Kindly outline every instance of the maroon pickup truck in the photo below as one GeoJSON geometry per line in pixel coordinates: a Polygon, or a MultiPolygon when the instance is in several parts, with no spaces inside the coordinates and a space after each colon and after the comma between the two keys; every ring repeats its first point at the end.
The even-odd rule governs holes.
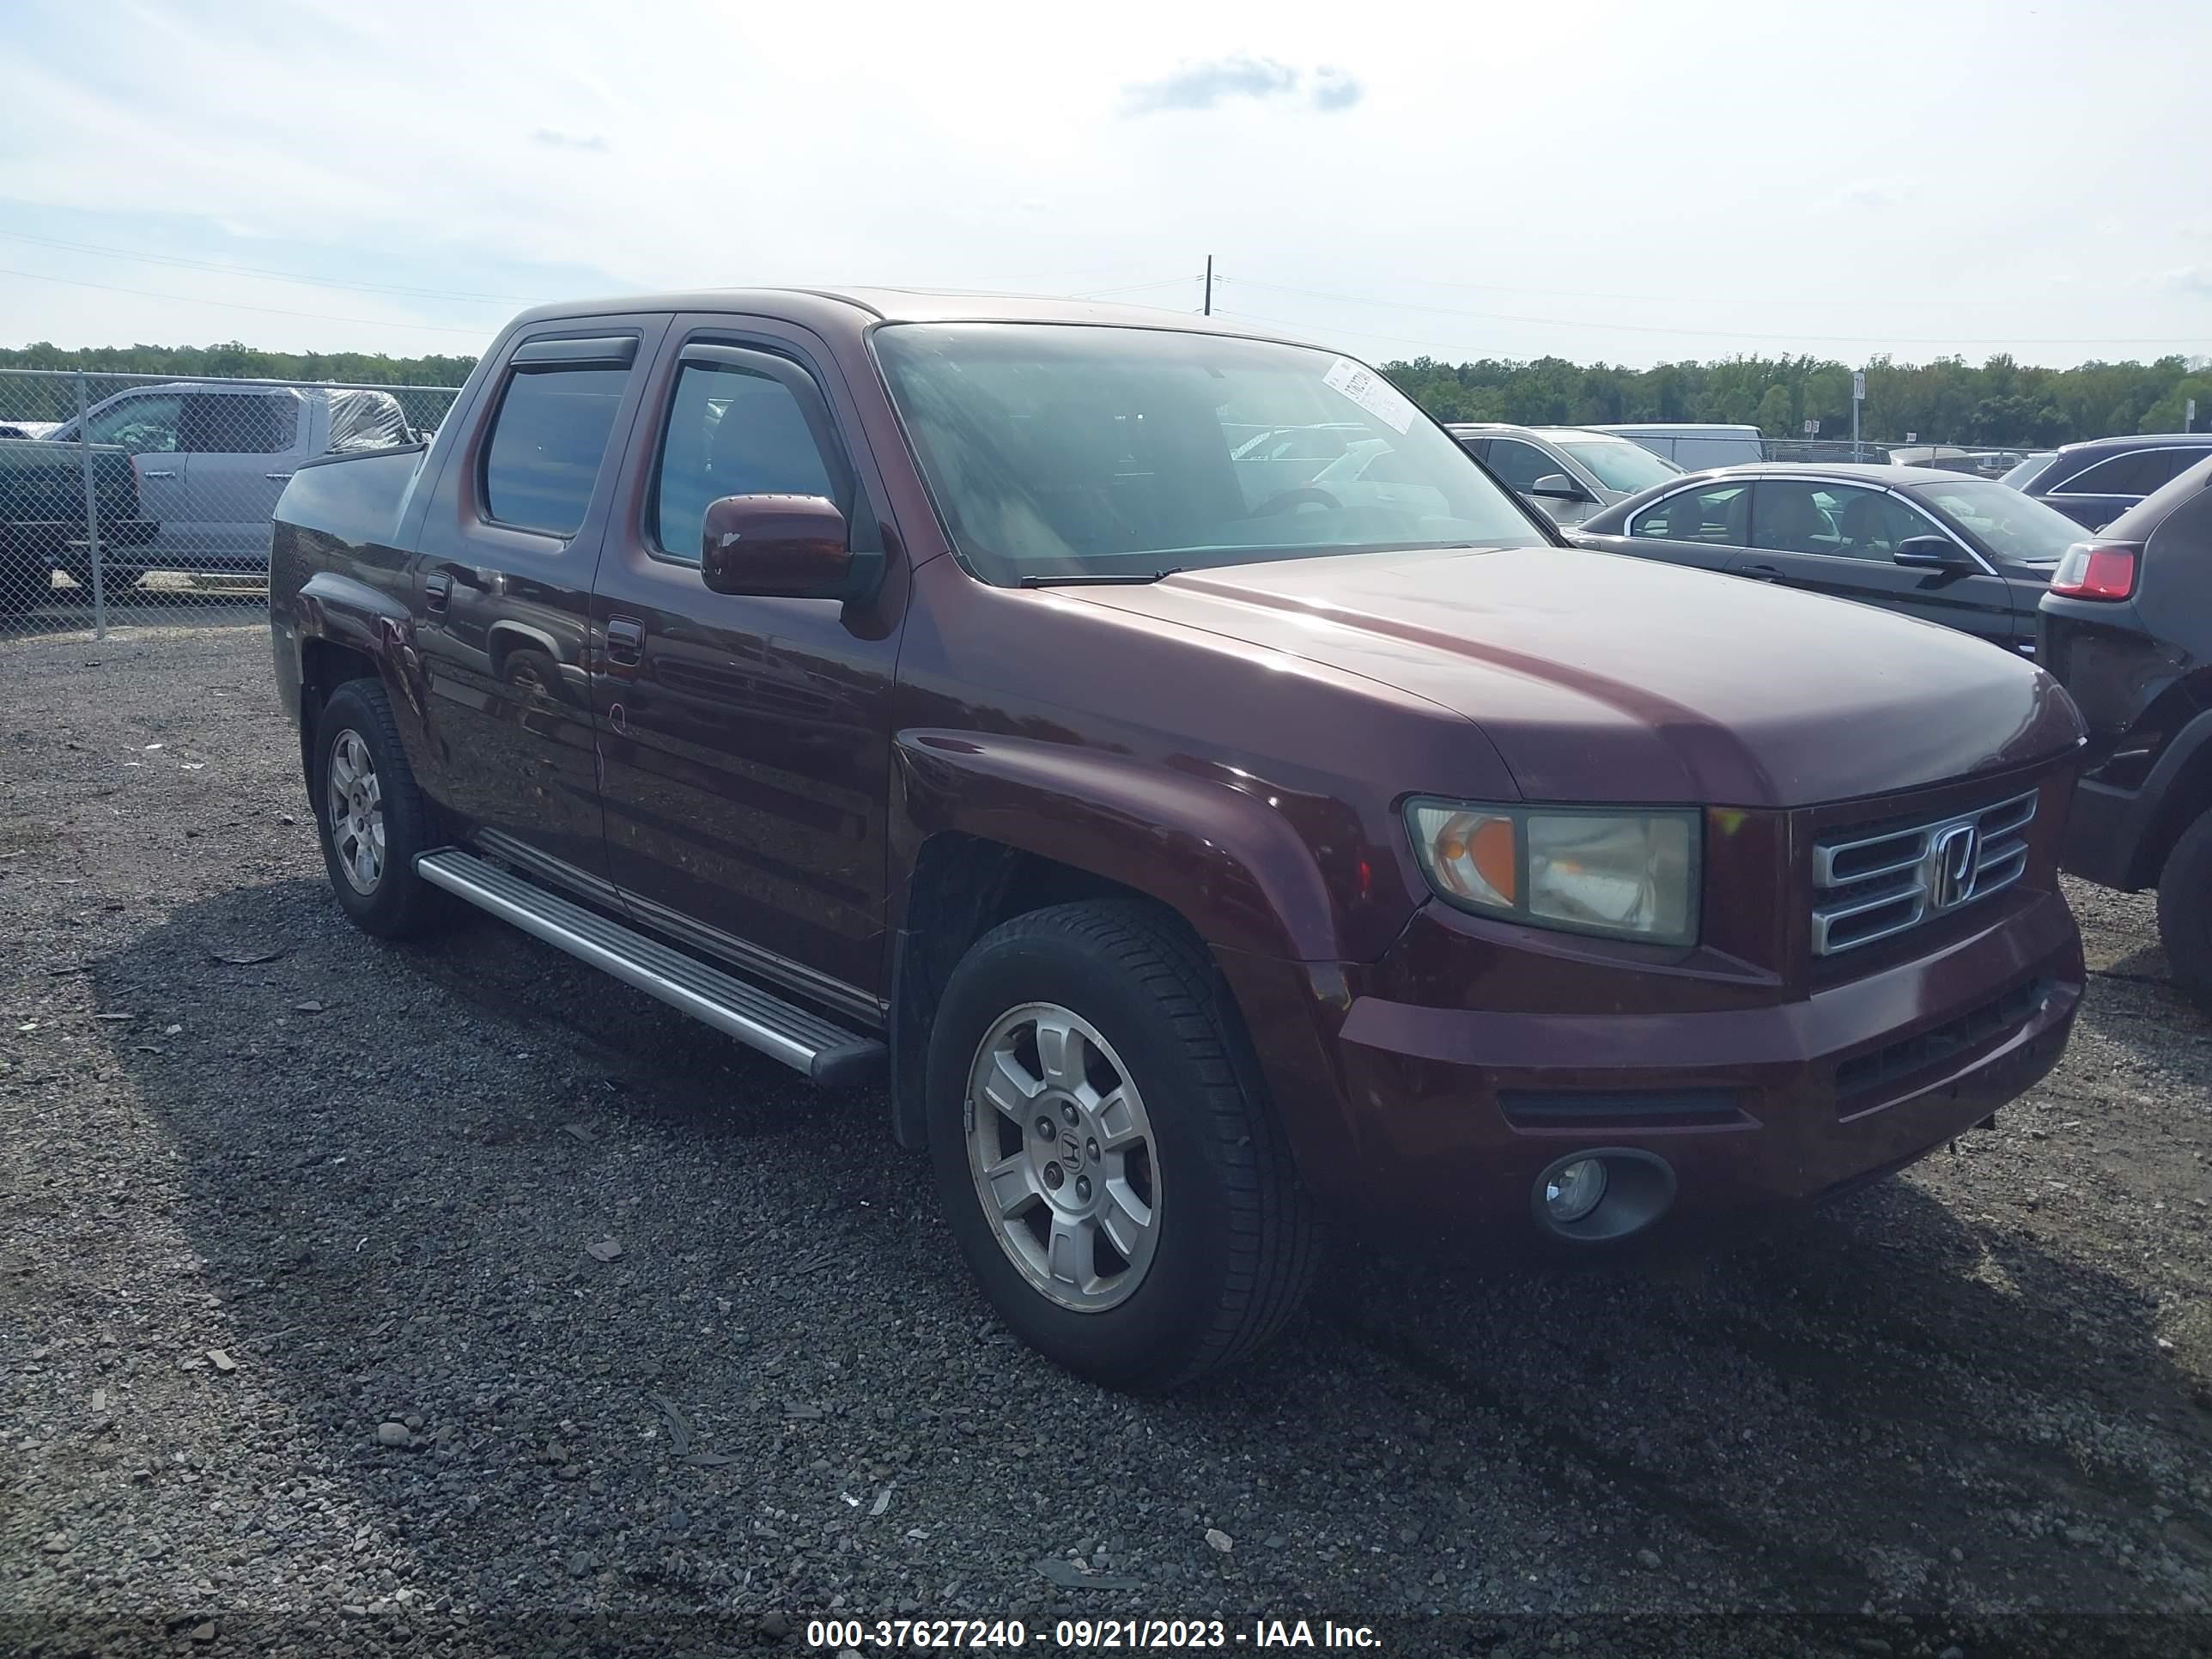
{"type": "Polygon", "coordinates": [[[732,290],[539,308],[506,329],[431,443],[301,466],[278,509],[270,585],[275,659],[339,903],[371,933],[407,935],[466,902],[509,921],[826,1084],[884,1078],[896,1139],[930,1156],[953,1233],[993,1303],[1024,1338],[1083,1375],[1129,1388],[1164,1388],[1248,1352],[1295,1306],[1325,1212],[1521,1229],[1589,1246],[1637,1237],[1668,1215],[1816,1200],[1895,1170],[1990,1116],[2057,1060],[2083,985],[2079,939],[2054,877],[2082,728],[2049,678],[1974,639],[1856,605],[1566,546],[1379,375],[1336,355],[1179,315],[994,296],[732,290]]]}

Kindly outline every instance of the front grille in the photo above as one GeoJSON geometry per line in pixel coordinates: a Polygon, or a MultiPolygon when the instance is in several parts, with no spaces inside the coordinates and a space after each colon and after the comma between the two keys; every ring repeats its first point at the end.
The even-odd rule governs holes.
{"type": "Polygon", "coordinates": [[[1969,813],[1904,825],[1869,826],[1834,832],[1815,843],[1811,940],[1814,955],[1825,957],[1884,939],[2002,890],[2018,880],[2027,867],[2028,850],[2026,831],[2036,811],[2038,796],[2031,791],[1969,813]]]}
{"type": "Polygon", "coordinates": [[[1835,1085],[1839,1109],[1846,1109],[1868,1093],[1936,1066],[2021,1024],[2045,1002],[2051,983],[2040,978],[2025,981],[2003,995],[1941,1025],[1841,1062],[1836,1069],[1835,1085]]]}

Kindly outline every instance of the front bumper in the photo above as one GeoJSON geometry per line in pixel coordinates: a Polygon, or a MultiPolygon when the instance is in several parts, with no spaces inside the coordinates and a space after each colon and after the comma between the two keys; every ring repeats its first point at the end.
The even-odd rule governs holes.
{"type": "Polygon", "coordinates": [[[1362,994],[1359,969],[1224,960],[1307,1182],[1330,1205],[1418,1224],[1526,1223],[1536,1177],[1558,1158],[1584,1148],[1628,1148],[1656,1154],[1674,1171],[1677,1212],[1739,1210],[1815,1201],[1911,1161],[1972,1127],[2038,1082],[2059,1060],[2078,1007],[2084,977],[2078,933],[2061,898],[2026,893],[1986,926],[1928,955],[1784,1002],[1656,1015],[1503,1013],[1417,1006],[1362,994]]]}

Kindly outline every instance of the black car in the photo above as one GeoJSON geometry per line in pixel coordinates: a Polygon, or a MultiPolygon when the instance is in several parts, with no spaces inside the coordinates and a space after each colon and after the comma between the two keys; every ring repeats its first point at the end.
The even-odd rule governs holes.
{"type": "Polygon", "coordinates": [[[1687,475],[1598,512],[1568,533],[1575,542],[1600,550],[1699,567],[1869,604],[1974,634],[2027,655],[2033,653],[2036,605],[2054,568],[2081,529],[2051,509],[1996,481],[1922,468],[1877,465],[1759,464],[1687,475]]]}
{"type": "Polygon", "coordinates": [[[2067,554],[2040,605],[2041,662],[2071,694],[2090,728],[2087,770],[2079,785],[2062,854],[2063,867],[2085,879],[2125,890],[2156,887],[2161,933],[2174,977],[2197,1002],[2212,1009],[2212,452],[2208,457],[2067,554]]]}
{"type": "Polygon", "coordinates": [[[2087,529],[2098,531],[2212,453],[2212,433],[2122,435],[2075,443],[2046,454],[2029,457],[2005,475],[2002,482],[2042,501],[2087,529]]]}

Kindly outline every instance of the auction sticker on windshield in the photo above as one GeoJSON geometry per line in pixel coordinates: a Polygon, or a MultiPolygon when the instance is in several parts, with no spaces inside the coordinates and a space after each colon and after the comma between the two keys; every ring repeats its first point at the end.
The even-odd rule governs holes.
{"type": "Polygon", "coordinates": [[[1348,360],[1339,358],[1322,378],[1328,386],[1401,434],[1407,432],[1416,412],[1414,405],[1384,379],[1348,360]]]}

